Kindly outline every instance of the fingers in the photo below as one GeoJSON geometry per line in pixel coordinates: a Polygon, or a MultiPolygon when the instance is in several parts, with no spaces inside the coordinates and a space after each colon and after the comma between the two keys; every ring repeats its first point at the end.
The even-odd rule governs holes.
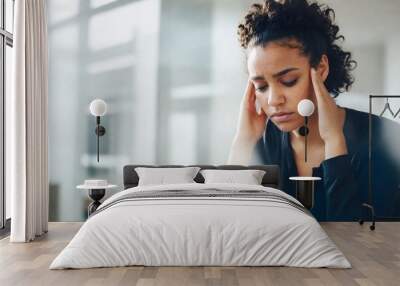
{"type": "Polygon", "coordinates": [[[249,79],[248,81],[245,93],[244,100],[246,104],[246,107],[249,113],[249,114],[264,118],[266,115],[261,106],[261,104],[257,98],[255,94],[255,87],[253,83],[249,79]]]}
{"type": "Polygon", "coordinates": [[[315,95],[318,103],[320,103],[324,101],[332,101],[333,103],[333,100],[328,91],[321,77],[318,73],[314,68],[311,68],[311,77],[315,95]]]}
{"type": "Polygon", "coordinates": [[[317,100],[322,96],[321,83],[321,79],[319,75],[315,69],[313,68],[311,68],[311,77],[314,90],[315,94],[317,98],[317,100]]]}
{"type": "Polygon", "coordinates": [[[259,115],[261,115],[262,110],[261,109],[261,105],[258,99],[256,97],[255,99],[255,105],[256,113],[259,115]]]}
{"type": "Polygon", "coordinates": [[[256,100],[255,95],[255,89],[253,83],[249,80],[248,80],[245,97],[246,97],[247,107],[250,112],[256,112],[255,101],[256,100]]]}

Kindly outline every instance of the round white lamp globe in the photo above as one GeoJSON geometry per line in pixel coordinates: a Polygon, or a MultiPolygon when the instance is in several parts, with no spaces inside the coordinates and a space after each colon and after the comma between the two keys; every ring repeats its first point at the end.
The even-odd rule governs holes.
{"type": "Polygon", "coordinates": [[[306,116],[310,116],[313,114],[314,110],[314,105],[312,101],[308,99],[304,99],[300,101],[298,105],[298,112],[301,116],[306,117],[306,116]]]}
{"type": "Polygon", "coordinates": [[[106,113],[107,109],[107,105],[104,100],[100,99],[94,99],[90,104],[90,113],[95,116],[104,116],[106,113]]]}

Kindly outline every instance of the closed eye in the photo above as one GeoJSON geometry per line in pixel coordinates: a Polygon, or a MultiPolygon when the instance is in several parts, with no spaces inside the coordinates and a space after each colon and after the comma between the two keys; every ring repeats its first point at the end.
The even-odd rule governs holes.
{"type": "Polygon", "coordinates": [[[268,89],[268,85],[266,85],[258,87],[254,90],[261,92],[263,92],[267,90],[268,89]]]}
{"type": "Polygon", "coordinates": [[[287,81],[282,81],[282,85],[283,84],[288,87],[292,87],[293,86],[297,83],[297,79],[293,79],[295,80],[287,81]]]}

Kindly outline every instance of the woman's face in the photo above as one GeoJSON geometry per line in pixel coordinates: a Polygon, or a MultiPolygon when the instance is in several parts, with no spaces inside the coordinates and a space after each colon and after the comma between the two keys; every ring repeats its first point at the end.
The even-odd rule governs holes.
{"type": "Polygon", "coordinates": [[[256,97],[260,104],[262,109],[274,124],[282,131],[287,132],[297,129],[304,124],[304,118],[297,113],[297,106],[300,101],[307,98],[312,100],[315,104],[310,73],[310,68],[309,60],[306,56],[302,55],[298,48],[291,48],[272,42],[263,47],[260,46],[252,47],[248,54],[248,63],[249,79],[254,83],[256,97]]]}

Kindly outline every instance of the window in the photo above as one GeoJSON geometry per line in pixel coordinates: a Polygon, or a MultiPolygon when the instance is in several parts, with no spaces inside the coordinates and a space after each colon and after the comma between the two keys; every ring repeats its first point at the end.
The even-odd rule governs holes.
{"type": "Polygon", "coordinates": [[[0,236],[5,231],[9,231],[9,220],[11,215],[10,208],[10,194],[6,192],[5,181],[5,170],[4,165],[5,155],[5,122],[4,122],[6,106],[6,98],[11,91],[11,76],[12,58],[13,36],[14,8],[14,0],[0,0],[0,55],[1,61],[0,76],[0,118],[0,228],[1,229],[0,236]]]}

